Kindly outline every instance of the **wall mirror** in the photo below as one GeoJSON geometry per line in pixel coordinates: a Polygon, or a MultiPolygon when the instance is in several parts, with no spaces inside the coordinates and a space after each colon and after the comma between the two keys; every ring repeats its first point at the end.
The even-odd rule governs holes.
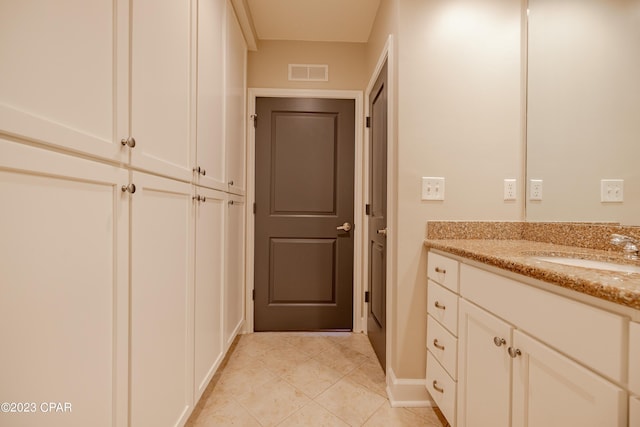
{"type": "Polygon", "coordinates": [[[601,221],[640,226],[640,0],[529,0],[528,23],[527,130],[527,173],[526,216],[528,221],[601,221]],[[531,200],[531,179],[542,180],[541,200],[531,200]],[[616,188],[622,179],[622,202],[602,202],[602,180],[614,180],[605,182],[605,199],[619,198],[616,188]]]}

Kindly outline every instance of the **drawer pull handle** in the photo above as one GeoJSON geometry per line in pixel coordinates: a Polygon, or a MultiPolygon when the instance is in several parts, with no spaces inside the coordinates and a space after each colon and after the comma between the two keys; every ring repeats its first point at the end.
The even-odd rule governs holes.
{"type": "Polygon", "coordinates": [[[434,304],[436,308],[444,310],[446,309],[446,306],[442,305],[439,301],[435,301],[435,304],[434,304]]]}
{"type": "Polygon", "coordinates": [[[446,269],[442,269],[438,267],[435,267],[435,272],[438,273],[446,274],[446,269]]]}
{"type": "Polygon", "coordinates": [[[494,337],[493,341],[495,345],[499,347],[505,344],[506,344],[506,340],[503,338],[498,337],[494,337]]]}
{"type": "Polygon", "coordinates": [[[436,348],[441,350],[445,350],[445,346],[439,344],[437,339],[434,339],[433,344],[436,348]]]}
{"type": "Polygon", "coordinates": [[[514,349],[513,347],[509,347],[508,349],[508,353],[512,358],[516,358],[516,357],[521,355],[522,354],[520,350],[518,349],[514,349]]]}
{"type": "Polygon", "coordinates": [[[438,381],[434,380],[432,385],[435,390],[441,393],[444,393],[444,388],[439,387],[437,382],[438,381]]]}

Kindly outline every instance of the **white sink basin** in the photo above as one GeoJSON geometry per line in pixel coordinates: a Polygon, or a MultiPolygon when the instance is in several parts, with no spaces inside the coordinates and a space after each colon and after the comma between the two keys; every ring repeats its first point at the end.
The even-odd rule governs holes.
{"type": "Polygon", "coordinates": [[[612,271],[624,273],[640,273],[640,266],[607,262],[576,258],[569,257],[547,256],[536,256],[535,258],[542,261],[571,266],[602,270],[612,271]]]}

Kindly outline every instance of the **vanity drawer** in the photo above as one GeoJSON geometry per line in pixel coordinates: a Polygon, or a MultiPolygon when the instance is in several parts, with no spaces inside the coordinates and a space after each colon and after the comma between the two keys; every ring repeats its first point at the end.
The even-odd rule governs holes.
{"type": "Polygon", "coordinates": [[[427,312],[453,334],[457,336],[458,308],[458,297],[457,295],[434,282],[429,280],[428,283],[427,312]]]}
{"type": "Polygon", "coordinates": [[[455,426],[455,422],[457,385],[455,381],[447,374],[445,370],[431,353],[427,350],[426,381],[426,386],[427,390],[451,426],[455,426]]]}
{"type": "Polygon", "coordinates": [[[460,284],[461,296],[472,301],[522,330],[591,368],[618,382],[626,382],[625,374],[626,368],[624,362],[627,356],[622,352],[626,347],[626,330],[628,321],[620,316],[556,294],[477,268],[462,264],[460,270],[460,284]]]}
{"type": "Polygon", "coordinates": [[[629,334],[630,338],[629,343],[629,388],[635,395],[640,395],[640,323],[632,322],[630,323],[629,334]]]}
{"type": "Polygon", "coordinates": [[[429,252],[427,261],[428,269],[428,278],[438,283],[455,292],[458,292],[459,287],[458,282],[458,271],[459,265],[458,261],[445,257],[435,253],[429,252]]]}
{"type": "Polygon", "coordinates": [[[439,361],[451,377],[455,380],[457,379],[457,338],[454,336],[428,314],[427,327],[427,347],[435,358],[439,361]]]}

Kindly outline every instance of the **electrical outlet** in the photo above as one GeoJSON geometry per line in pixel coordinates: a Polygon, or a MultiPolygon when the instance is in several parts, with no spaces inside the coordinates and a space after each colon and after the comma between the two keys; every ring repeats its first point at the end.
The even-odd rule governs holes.
{"type": "Polygon", "coordinates": [[[601,182],[601,202],[623,202],[623,186],[624,180],[620,179],[602,179],[601,182]]]}
{"type": "Polygon", "coordinates": [[[537,179],[531,179],[530,181],[530,185],[529,200],[534,201],[540,201],[542,200],[542,196],[543,180],[537,179]]]}
{"type": "Polygon", "coordinates": [[[422,200],[444,200],[445,179],[442,177],[422,177],[422,200]]]}
{"type": "Polygon", "coordinates": [[[507,201],[511,201],[516,200],[517,193],[516,184],[516,179],[504,179],[504,200],[507,201]]]}

